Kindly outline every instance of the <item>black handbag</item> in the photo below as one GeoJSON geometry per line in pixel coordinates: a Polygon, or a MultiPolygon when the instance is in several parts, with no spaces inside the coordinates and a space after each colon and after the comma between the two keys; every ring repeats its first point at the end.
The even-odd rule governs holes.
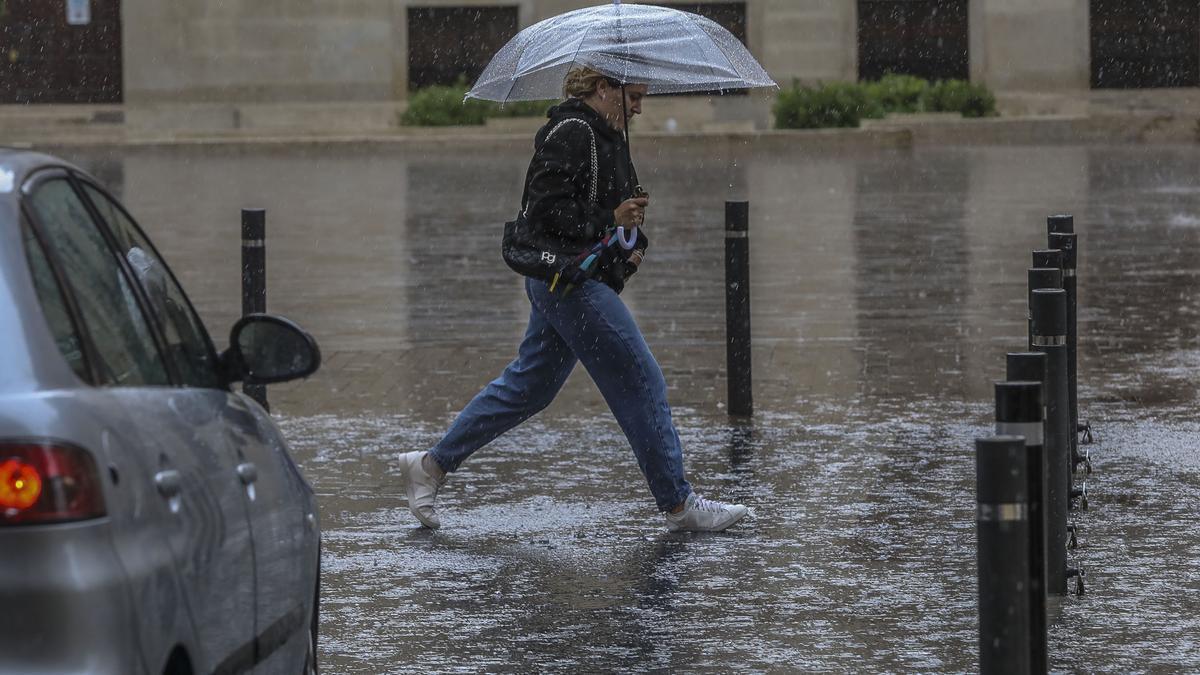
{"type": "MultiPolygon", "coordinates": [[[[505,223],[501,249],[502,257],[510,269],[524,276],[549,281],[578,255],[581,251],[561,250],[561,244],[556,245],[551,238],[543,236],[532,227],[525,216],[527,205],[523,205],[521,212],[515,220],[505,223]]],[[[594,132],[585,120],[577,118],[565,118],[548,132],[546,140],[565,124],[572,123],[583,124],[588,130],[591,142],[591,175],[589,195],[590,203],[597,204],[597,153],[594,132]]]]}
{"type": "Polygon", "coordinates": [[[502,241],[502,257],[509,268],[521,275],[547,281],[564,268],[576,254],[572,252],[559,250],[534,232],[522,213],[516,220],[505,223],[502,241]]]}

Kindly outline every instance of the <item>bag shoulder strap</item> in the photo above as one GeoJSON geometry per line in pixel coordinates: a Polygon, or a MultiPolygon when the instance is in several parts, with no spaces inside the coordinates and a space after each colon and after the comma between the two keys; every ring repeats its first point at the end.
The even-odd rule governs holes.
{"type": "Polygon", "coordinates": [[[548,132],[546,137],[543,141],[544,144],[558,130],[568,124],[573,123],[582,124],[588,131],[590,146],[591,177],[588,197],[591,204],[598,204],[598,160],[595,133],[590,124],[584,119],[573,117],[567,117],[559,122],[548,132]]]}

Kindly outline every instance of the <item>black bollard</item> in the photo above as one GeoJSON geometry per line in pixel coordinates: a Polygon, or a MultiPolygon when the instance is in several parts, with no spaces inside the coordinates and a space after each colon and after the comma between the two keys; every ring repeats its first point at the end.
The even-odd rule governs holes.
{"type": "Polygon", "coordinates": [[[1045,500],[1044,407],[1042,395],[1046,361],[1046,354],[1025,352],[1007,354],[1007,382],[995,384],[995,427],[997,435],[1021,436],[1025,439],[1029,536],[1028,545],[1029,585],[1030,665],[1032,673],[1046,673],[1048,669],[1045,564],[1046,547],[1045,534],[1045,500]]]}
{"type": "Polygon", "coordinates": [[[749,221],[749,203],[745,201],[727,201],[725,212],[725,260],[728,409],[729,415],[748,416],[753,414],[751,344],[751,321],[750,306],[748,225],[749,221]]]}
{"type": "Polygon", "coordinates": [[[1084,461],[1079,451],[1078,434],[1080,430],[1077,391],[1077,280],[1076,273],[1078,261],[1078,243],[1076,234],[1067,232],[1057,232],[1049,235],[1050,247],[1061,249],[1063,265],[1063,288],[1067,295],[1067,332],[1069,392],[1072,429],[1072,457],[1073,467],[1084,461]]]}
{"type": "Polygon", "coordinates": [[[1032,267],[1037,268],[1054,268],[1062,270],[1062,253],[1057,249],[1037,249],[1032,252],[1032,267]]]}
{"type": "MultiPolygon", "coordinates": [[[[266,312],[265,224],[265,209],[242,209],[241,215],[242,239],[242,315],[266,312]]],[[[265,385],[251,385],[243,384],[243,392],[269,410],[265,385]]]]}
{"type": "MultiPolygon", "coordinates": [[[[1077,395],[1078,386],[1077,373],[1077,322],[1071,321],[1069,327],[1069,336],[1076,338],[1070,342],[1072,383],[1072,405],[1077,434],[1082,434],[1082,440],[1076,437],[1075,444],[1076,453],[1074,457],[1076,466],[1082,461],[1090,475],[1091,464],[1087,454],[1078,450],[1079,444],[1089,444],[1093,442],[1092,430],[1089,422],[1079,419],[1079,411],[1077,395]]],[[[1074,233],[1073,216],[1050,216],[1048,220],[1049,238],[1058,233],[1074,233]]],[[[1070,276],[1074,279],[1078,264],[1078,246],[1073,252],[1070,276]]],[[[1062,257],[1064,252],[1059,251],[1057,263],[1044,265],[1063,267],[1062,257]]],[[[1070,307],[1075,307],[1077,313],[1077,301],[1069,301],[1069,314],[1071,311],[1070,307]]],[[[1038,251],[1034,252],[1034,267],[1038,266],[1038,251]]],[[[1042,251],[1039,253],[1048,253],[1051,251],[1042,251]]],[[[1076,236],[1075,243],[1079,244],[1076,236]]]]}
{"type": "Polygon", "coordinates": [[[1024,439],[1018,435],[976,439],[977,516],[977,548],[980,667],[982,675],[1030,673],[1030,640],[1028,578],[1028,544],[1026,452],[1024,439]]]}
{"type": "Polygon", "coordinates": [[[1074,226],[1073,215],[1069,214],[1055,214],[1047,217],[1047,228],[1048,234],[1061,233],[1074,233],[1074,226]]]}
{"type": "Polygon", "coordinates": [[[1033,338],[1033,350],[1046,354],[1046,376],[1044,381],[1046,470],[1044,477],[1046,488],[1046,587],[1049,594],[1059,595],[1066,594],[1067,515],[1070,490],[1070,440],[1071,436],[1067,379],[1066,323],[1066,304],[1065,291],[1058,289],[1037,289],[1032,292],[1033,338]]]}
{"type": "Polygon", "coordinates": [[[1060,269],[1048,267],[1041,268],[1035,267],[1027,269],[1028,285],[1027,319],[1028,327],[1028,349],[1032,350],[1033,346],[1032,317],[1032,294],[1035,289],[1042,288],[1062,289],[1062,274],[1060,269]]]}

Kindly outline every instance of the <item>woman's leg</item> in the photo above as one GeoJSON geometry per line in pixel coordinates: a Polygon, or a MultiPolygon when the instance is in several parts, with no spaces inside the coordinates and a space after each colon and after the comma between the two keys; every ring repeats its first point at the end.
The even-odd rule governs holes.
{"type": "MultiPolygon", "coordinates": [[[[529,324],[515,360],[511,362],[500,376],[483,388],[456,418],[444,436],[430,452],[442,471],[453,472],[472,453],[548,406],[561,388],[576,363],[576,356],[535,304],[531,308],[529,324]]],[[[530,283],[545,284],[527,281],[527,294],[530,283]]]]}
{"type": "Polygon", "coordinates": [[[659,509],[667,511],[683,503],[692,491],[684,476],[681,445],[673,423],[667,399],[665,379],[631,314],[614,291],[600,282],[588,281],[565,297],[561,293],[550,293],[546,283],[531,281],[527,286],[534,309],[548,322],[571,349],[596,383],[631,445],[659,509]]]}

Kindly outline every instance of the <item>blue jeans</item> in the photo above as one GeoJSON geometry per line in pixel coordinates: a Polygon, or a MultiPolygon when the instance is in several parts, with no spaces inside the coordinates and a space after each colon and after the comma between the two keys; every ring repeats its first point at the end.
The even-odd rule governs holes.
{"type": "Polygon", "coordinates": [[[681,445],[667,400],[665,379],[628,309],[611,288],[591,279],[564,298],[561,291],[552,294],[544,281],[525,279],[526,291],[532,306],[528,327],[515,359],[465,407],[431,453],[444,471],[453,472],[472,453],[548,406],[560,390],[578,360],[582,363],[599,389],[628,440],[660,510],[669,510],[685,501],[692,489],[684,477],[681,445]]]}

